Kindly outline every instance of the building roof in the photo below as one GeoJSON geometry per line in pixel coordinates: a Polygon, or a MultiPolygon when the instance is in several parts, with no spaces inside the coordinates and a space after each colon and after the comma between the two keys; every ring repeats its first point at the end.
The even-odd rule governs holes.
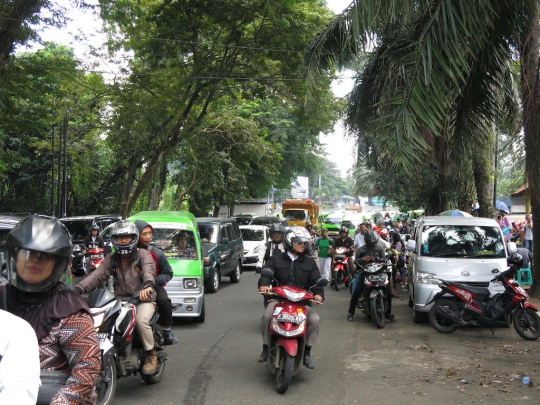
{"type": "Polygon", "coordinates": [[[515,197],[525,195],[523,194],[528,194],[528,190],[529,186],[528,182],[522,186],[512,193],[511,192],[511,196],[515,197]]]}

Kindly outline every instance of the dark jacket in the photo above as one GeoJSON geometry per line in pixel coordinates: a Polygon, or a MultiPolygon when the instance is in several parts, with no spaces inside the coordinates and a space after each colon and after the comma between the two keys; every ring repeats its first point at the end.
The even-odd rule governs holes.
{"type": "MultiPolygon", "coordinates": [[[[271,256],[264,266],[274,271],[274,277],[278,282],[280,286],[286,285],[299,287],[307,290],[317,282],[315,281],[321,277],[320,272],[315,260],[310,257],[303,255],[299,255],[297,259],[293,262],[286,252],[271,256]]],[[[311,289],[312,295],[319,295],[324,298],[324,288],[316,286],[311,289]]],[[[272,280],[261,276],[261,286],[270,286],[272,280]]],[[[309,305],[308,302],[303,304],[309,305]]]]}
{"type": "Polygon", "coordinates": [[[369,249],[366,244],[364,245],[357,250],[356,255],[356,259],[359,260],[366,256],[371,256],[369,257],[374,258],[381,259],[386,257],[386,250],[385,246],[381,242],[377,242],[377,243],[373,249],[369,249]]]}
{"type": "Polygon", "coordinates": [[[153,246],[148,246],[147,250],[154,254],[157,259],[156,268],[156,284],[161,285],[165,285],[171,280],[173,276],[173,272],[171,267],[163,251],[153,246]]]}
{"type": "Polygon", "coordinates": [[[87,235],[83,241],[84,246],[88,249],[89,249],[93,246],[90,245],[97,245],[97,247],[102,248],[104,248],[104,242],[102,238],[98,236],[96,236],[96,238],[95,242],[92,242],[92,237],[91,235],[87,235]]]}
{"type": "Polygon", "coordinates": [[[333,247],[334,249],[338,247],[345,247],[351,249],[347,252],[346,256],[348,257],[352,257],[354,253],[351,248],[354,244],[354,243],[353,239],[348,236],[344,239],[342,239],[340,235],[339,237],[334,239],[334,243],[333,247]]]}

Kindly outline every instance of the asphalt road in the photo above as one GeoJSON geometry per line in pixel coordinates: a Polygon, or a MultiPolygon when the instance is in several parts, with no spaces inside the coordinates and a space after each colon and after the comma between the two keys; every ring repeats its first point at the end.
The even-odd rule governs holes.
{"type": "Polygon", "coordinates": [[[394,313],[398,321],[379,330],[359,313],[353,322],[346,322],[346,314],[350,295],[348,291],[336,292],[327,287],[325,305],[316,309],[321,318],[321,330],[317,344],[312,351],[316,370],[305,369],[294,378],[289,389],[283,396],[275,392],[273,379],[264,365],[257,362],[262,346],[260,334],[260,320],[263,310],[262,298],[257,293],[257,276],[249,271],[243,273],[239,285],[224,280],[219,293],[206,295],[206,323],[197,325],[186,319],[176,322],[174,330],[180,344],[170,347],[166,374],[160,384],[148,386],[138,376],[119,379],[114,404],[124,405],[177,404],[189,405],[216,404],[250,404],[282,401],[287,404],[383,404],[421,404],[442,403],[475,404],[540,404],[540,341],[530,342],[521,339],[513,329],[495,329],[494,336],[488,328],[471,328],[459,330],[450,335],[439,334],[428,324],[415,326],[406,298],[406,292],[397,287],[401,299],[394,299],[394,313]],[[530,377],[533,386],[526,386],[520,381],[523,374],[530,377]]]}

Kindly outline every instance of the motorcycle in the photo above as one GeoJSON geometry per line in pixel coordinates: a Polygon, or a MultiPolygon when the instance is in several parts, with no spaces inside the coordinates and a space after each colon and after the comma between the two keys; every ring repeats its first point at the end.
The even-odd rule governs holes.
{"type": "Polygon", "coordinates": [[[364,288],[362,294],[359,299],[358,306],[361,309],[365,316],[372,319],[378,328],[383,328],[386,320],[385,315],[388,309],[388,298],[392,268],[391,262],[387,259],[381,259],[381,262],[363,263],[360,260],[355,262],[356,266],[364,271],[364,288]]]}
{"type": "Polygon", "coordinates": [[[117,382],[117,378],[140,374],[143,380],[148,384],[154,384],[160,382],[163,377],[168,353],[163,344],[163,334],[155,325],[159,316],[157,310],[150,322],[154,338],[154,344],[158,361],[156,372],[151,375],[142,374],[141,370],[144,363],[145,353],[138,335],[135,331],[136,305],[139,301],[140,296],[136,295],[123,302],[107,289],[96,289],[90,293],[86,299],[93,317],[98,340],[102,355],[102,367],[96,388],[98,398],[97,405],[110,405],[114,399],[117,382]]]}
{"type": "Polygon", "coordinates": [[[334,249],[333,264],[333,284],[336,291],[340,291],[343,285],[348,286],[351,280],[351,276],[349,274],[347,253],[349,252],[349,248],[343,247],[338,247],[334,249]]]}
{"type": "Polygon", "coordinates": [[[512,322],[517,333],[526,340],[536,340],[540,335],[540,318],[537,308],[528,301],[529,297],[525,290],[514,279],[516,273],[519,269],[512,265],[509,269],[501,273],[491,281],[502,283],[506,291],[490,297],[490,291],[486,288],[470,286],[450,281],[440,280],[438,286],[442,289],[426,305],[434,303],[429,314],[429,320],[434,329],[441,333],[452,333],[460,326],[482,325],[491,327],[502,327],[509,328],[512,322]]]}
{"type": "Polygon", "coordinates": [[[73,247],[71,266],[73,274],[77,276],[81,276],[86,275],[86,261],[83,252],[85,248],[78,244],[74,244],[73,247]]]}
{"type": "Polygon", "coordinates": [[[88,268],[88,274],[92,273],[95,270],[100,266],[104,258],[104,248],[100,248],[95,246],[88,249],[88,253],[90,257],[88,268]]]}
{"type": "MultiPolygon", "coordinates": [[[[286,392],[290,384],[292,377],[300,373],[303,368],[304,351],[307,334],[307,308],[296,303],[303,301],[311,301],[321,305],[323,304],[313,300],[314,297],[312,293],[301,288],[293,286],[280,286],[272,288],[270,293],[264,294],[270,297],[278,297],[282,300],[274,308],[273,317],[270,327],[270,338],[268,348],[269,357],[267,363],[267,367],[271,374],[275,375],[276,391],[281,394],[286,392]]],[[[273,279],[273,271],[264,267],[261,271],[261,276],[273,279]]],[[[316,286],[325,287],[328,281],[320,278],[312,288],[316,286]]]]}

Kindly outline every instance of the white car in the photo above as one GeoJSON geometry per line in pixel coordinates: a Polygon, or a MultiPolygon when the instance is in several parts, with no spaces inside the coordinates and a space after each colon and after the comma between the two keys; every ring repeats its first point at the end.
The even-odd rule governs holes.
{"type": "Polygon", "coordinates": [[[244,257],[243,266],[247,268],[251,268],[255,269],[257,263],[260,250],[264,250],[266,243],[269,241],[270,235],[268,226],[258,225],[246,225],[239,227],[242,234],[244,247],[244,257]]]}

